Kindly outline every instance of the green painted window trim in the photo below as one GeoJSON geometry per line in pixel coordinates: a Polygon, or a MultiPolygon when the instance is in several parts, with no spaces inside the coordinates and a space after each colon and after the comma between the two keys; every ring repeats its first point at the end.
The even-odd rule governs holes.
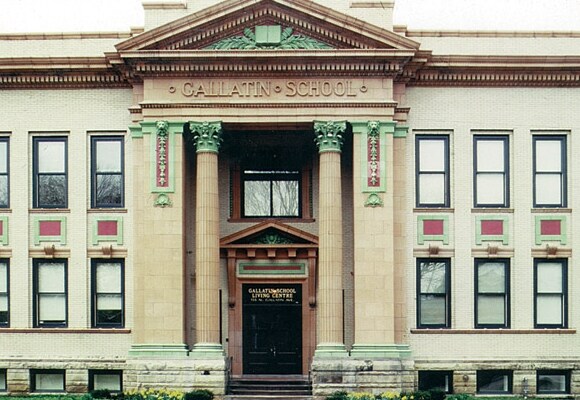
{"type": "Polygon", "coordinates": [[[61,245],[66,245],[67,231],[67,217],[65,216],[58,217],[54,216],[38,216],[33,218],[34,234],[34,243],[37,247],[42,242],[60,242],[61,245]],[[40,221],[61,221],[61,235],[49,236],[40,236],[40,221]]]}
{"type": "Polygon", "coordinates": [[[123,217],[110,217],[106,216],[102,217],[98,216],[93,218],[92,229],[92,241],[93,245],[97,245],[101,242],[115,242],[119,245],[122,245],[124,236],[123,233],[123,217]],[[117,235],[98,235],[98,221],[117,221],[117,235]]]}
{"type": "Polygon", "coordinates": [[[237,266],[237,276],[256,276],[258,275],[263,276],[297,276],[306,277],[308,274],[307,262],[279,262],[257,261],[254,262],[239,262],[237,266]],[[275,267],[286,266],[296,266],[300,267],[300,271],[277,271],[273,270],[259,271],[249,271],[245,270],[245,268],[252,265],[269,266],[275,267]]]}
{"type": "Polygon", "coordinates": [[[554,241],[559,241],[561,245],[567,245],[567,216],[535,216],[535,244],[540,246],[543,242],[554,241]],[[545,220],[559,220],[561,223],[561,235],[541,235],[541,221],[545,220]]]}
{"type": "Polygon", "coordinates": [[[475,219],[476,228],[475,239],[477,245],[481,245],[485,241],[501,241],[503,245],[509,245],[509,217],[505,215],[487,215],[485,216],[476,216],[475,219]],[[481,221],[487,221],[490,220],[503,220],[503,235],[483,235],[481,232],[481,221]]]}
{"type": "Polygon", "coordinates": [[[437,241],[442,242],[446,245],[449,244],[449,215],[422,215],[417,217],[417,244],[422,245],[427,241],[437,241]],[[427,220],[443,220],[443,235],[425,235],[423,232],[423,221],[427,220]]]}
{"type": "Polygon", "coordinates": [[[2,228],[3,232],[0,236],[0,244],[4,245],[5,246],[9,244],[9,217],[7,216],[0,216],[0,221],[2,224],[2,228]]]}

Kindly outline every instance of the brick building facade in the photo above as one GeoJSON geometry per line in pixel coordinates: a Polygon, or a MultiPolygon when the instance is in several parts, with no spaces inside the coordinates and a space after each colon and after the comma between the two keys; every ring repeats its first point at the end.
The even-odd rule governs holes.
{"type": "Polygon", "coordinates": [[[0,393],[77,392],[106,387],[116,390],[141,387],[208,388],[223,396],[230,381],[246,377],[310,380],[316,397],[338,390],[398,391],[437,386],[456,393],[579,394],[579,338],[574,249],[580,244],[573,230],[580,186],[576,182],[580,92],[580,37],[577,33],[412,31],[392,25],[393,2],[385,1],[230,0],[145,2],[145,28],[128,33],[34,34],[0,35],[0,375],[0,393]]]}

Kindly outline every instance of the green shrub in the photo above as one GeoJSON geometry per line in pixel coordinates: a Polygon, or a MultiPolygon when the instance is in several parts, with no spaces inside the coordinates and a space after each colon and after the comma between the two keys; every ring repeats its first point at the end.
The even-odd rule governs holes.
{"type": "Polygon", "coordinates": [[[326,400],[348,400],[348,393],[344,391],[338,391],[326,397],[326,400]]]}
{"type": "Polygon", "coordinates": [[[199,389],[201,390],[196,390],[186,393],[185,392],[184,400],[211,400],[215,397],[214,396],[213,392],[210,391],[205,389],[199,389]]]}
{"type": "Polygon", "coordinates": [[[443,400],[446,398],[446,394],[444,390],[438,389],[431,389],[429,390],[428,391],[430,399],[431,400],[443,400]]]}
{"type": "Polygon", "coordinates": [[[473,395],[467,394],[450,394],[444,399],[449,400],[475,400],[475,398],[473,395]]]}
{"type": "Polygon", "coordinates": [[[106,389],[102,389],[100,390],[94,390],[90,392],[91,397],[94,399],[111,399],[112,397],[110,390],[106,389]]]}

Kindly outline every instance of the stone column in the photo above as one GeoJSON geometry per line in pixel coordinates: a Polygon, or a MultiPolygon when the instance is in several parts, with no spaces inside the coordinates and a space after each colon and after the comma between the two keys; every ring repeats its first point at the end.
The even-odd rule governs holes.
{"type": "Polygon", "coordinates": [[[197,155],[196,197],[195,258],[196,284],[196,343],[192,350],[192,357],[203,358],[223,357],[224,353],[219,338],[219,296],[220,274],[218,174],[218,152],[221,141],[221,122],[199,123],[191,122],[190,126],[197,155]]]}
{"type": "Polygon", "coordinates": [[[343,249],[342,226],[341,156],[341,150],[343,142],[343,135],[346,129],[346,121],[339,122],[330,121],[326,122],[315,122],[314,127],[319,154],[319,270],[317,318],[317,344],[315,357],[340,357],[347,356],[343,335],[343,301],[342,284],[343,266],[342,253],[343,249]]]}

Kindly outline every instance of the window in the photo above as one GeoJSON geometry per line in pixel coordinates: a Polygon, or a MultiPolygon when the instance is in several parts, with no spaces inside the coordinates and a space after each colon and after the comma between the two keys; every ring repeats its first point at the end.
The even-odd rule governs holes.
{"type": "Polygon", "coordinates": [[[6,392],[7,390],[7,370],[5,369],[0,369],[0,392],[6,392]]]}
{"type": "Polygon", "coordinates": [[[124,143],[122,137],[93,136],[91,139],[91,149],[92,197],[92,208],[104,208],[123,207],[124,203],[124,180],[123,165],[124,143]]]}
{"type": "Polygon", "coordinates": [[[509,289],[509,259],[475,259],[475,324],[476,328],[509,328],[509,310],[510,306],[509,289]]]}
{"type": "Polygon", "coordinates": [[[537,259],[534,261],[535,311],[535,328],[567,328],[567,260],[563,259],[537,259]]]}
{"type": "Polygon", "coordinates": [[[566,187],[567,183],[566,157],[567,153],[566,146],[566,136],[533,136],[533,147],[534,195],[533,197],[534,207],[567,207],[567,191],[566,187]]]}
{"type": "Polygon", "coordinates": [[[418,375],[419,379],[419,391],[425,391],[433,389],[437,389],[442,390],[446,393],[452,393],[453,371],[419,371],[418,375]]]}
{"type": "Polygon", "coordinates": [[[301,175],[300,171],[287,170],[273,171],[263,171],[247,169],[242,171],[243,189],[243,207],[244,217],[301,217],[300,202],[300,179],[301,175]]]}
{"type": "Polygon", "coordinates": [[[112,260],[92,260],[92,306],[93,314],[92,323],[93,327],[103,327],[118,328],[124,326],[124,268],[122,260],[110,259],[112,260]]]}
{"type": "Polygon", "coordinates": [[[474,138],[474,207],[509,207],[509,147],[508,136],[499,136],[477,135],[474,138]]]}
{"type": "Polygon", "coordinates": [[[445,328],[450,327],[451,323],[450,310],[450,259],[418,259],[417,262],[417,325],[421,328],[445,328]]]}
{"type": "Polygon", "coordinates": [[[9,324],[9,275],[8,260],[0,259],[0,327],[7,327],[9,324]]]}
{"type": "Polygon", "coordinates": [[[34,327],[65,327],[67,324],[67,283],[66,260],[51,260],[35,259],[33,266],[34,313],[34,327]]]}
{"type": "Polygon", "coordinates": [[[8,208],[9,206],[9,142],[8,138],[4,137],[0,137],[0,208],[8,208]]]}
{"type": "Polygon", "coordinates": [[[258,220],[271,219],[299,219],[305,222],[312,220],[312,161],[317,151],[313,140],[311,130],[282,131],[243,131],[225,132],[224,145],[220,153],[230,160],[230,221],[240,222],[252,219],[258,220]]]}
{"type": "Polygon", "coordinates": [[[416,137],[416,201],[417,207],[449,207],[450,203],[449,154],[449,138],[447,135],[431,136],[425,136],[421,135],[416,137]]]}
{"type": "Polygon", "coordinates": [[[119,393],[123,391],[122,384],[122,370],[89,370],[89,391],[100,390],[108,390],[114,393],[119,393]]]}
{"type": "Polygon", "coordinates": [[[513,375],[513,371],[505,370],[482,370],[477,372],[477,394],[508,394],[512,393],[513,375]]]}
{"type": "Polygon", "coordinates": [[[31,380],[30,384],[31,392],[65,392],[65,370],[30,370],[31,380]]]}
{"type": "Polygon", "coordinates": [[[537,394],[563,394],[570,393],[570,377],[571,375],[570,370],[537,370],[537,394]]]}
{"type": "Polygon", "coordinates": [[[33,189],[34,194],[33,205],[36,208],[67,208],[67,139],[60,137],[35,137],[33,140],[34,162],[33,169],[34,180],[33,189]]]}

